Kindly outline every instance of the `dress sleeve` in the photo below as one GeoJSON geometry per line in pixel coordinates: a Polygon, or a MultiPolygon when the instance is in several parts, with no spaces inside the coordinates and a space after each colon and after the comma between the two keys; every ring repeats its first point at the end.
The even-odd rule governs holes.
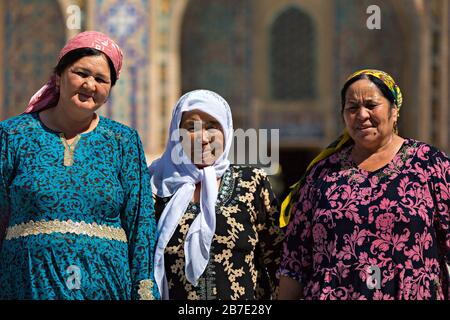
{"type": "Polygon", "coordinates": [[[263,265],[266,271],[270,288],[270,297],[274,299],[278,296],[278,281],[276,278],[276,272],[279,266],[280,260],[280,254],[282,246],[283,236],[283,232],[278,224],[279,214],[279,207],[277,199],[276,199],[270,183],[265,173],[261,174],[260,188],[258,188],[258,195],[261,200],[258,206],[258,234],[259,240],[258,244],[259,254],[263,265]]]}
{"type": "Polygon", "coordinates": [[[10,213],[10,205],[8,192],[9,188],[9,183],[10,177],[12,170],[12,161],[9,150],[9,145],[7,135],[3,128],[0,126],[0,252],[5,235],[8,224],[10,213]]]}
{"type": "Polygon", "coordinates": [[[306,279],[308,279],[312,269],[312,246],[313,242],[312,235],[312,217],[313,189],[310,183],[312,177],[308,177],[304,185],[298,190],[296,202],[293,207],[293,219],[288,225],[283,245],[281,263],[276,276],[282,275],[296,280],[305,287],[306,283],[306,279]]]}
{"type": "Polygon", "coordinates": [[[434,223],[439,244],[440,253],[447,264],[450,264],[450,161],[448,157],[441,152],[437,152],[437,154],[431,157],[435,163],[433,164],[432,173],[433,181],[432,190],[434,194],[436,208],[435,212],[434,223]]]}
{"type": "Polygon", "coordinates": [[[151,189],[150,178],[141,141],[136,131],[133,131],[133,134],[128,141],[124,141],[123,158],[120,180],[125,191],[125,200],[122,208],[121,217],[122,225],[127,235],[129,250],[129,259],[132,283],[132,291],[131,295],[132,299],[140,299],[147,300],[160,299],[159,292],[154,277],[154,251],[156,240],[156,228],[154,212],[154,206],[151,189]]]}

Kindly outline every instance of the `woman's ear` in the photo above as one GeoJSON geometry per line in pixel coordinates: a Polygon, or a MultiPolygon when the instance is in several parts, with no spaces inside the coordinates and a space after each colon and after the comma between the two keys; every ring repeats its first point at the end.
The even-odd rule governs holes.
{"type": "Polygon", "coordinates": [[[393,117],[393,130],[395,134],[398,134],[398,123],[399,111],[397,105],[394,104],[394,105],[391,110],[391,117],[393,117]]]}
{"type": "Polygon", "coordinates": [[[392,109],[392,115],[394,118],[394,122],[397,122],[398,120],[399,114],[399,110],[396,104],[395,103],[392,109]]]}
{"type": "Polygon", "coordinates": [[[58,74],[55,74],[55,83],[58,90],[59,90],[60,86],[61,78],[58,74]]]}

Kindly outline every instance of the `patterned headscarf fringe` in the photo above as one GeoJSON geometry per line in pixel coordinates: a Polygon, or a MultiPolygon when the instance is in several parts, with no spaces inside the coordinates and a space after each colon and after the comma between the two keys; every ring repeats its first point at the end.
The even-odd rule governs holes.
{"type": "Polygon", "coordinates": [[[294,201],[292,200],[297,197],[298,193],[306,178],[316,164],[326,158],[335,153],[344,147],[350,144],[352,140],[348,134],[346,130],[339,138],[334,141],[314,158],[310,163],[304,173],[301,177],[295,184],[290,187],[291,190],[287,197],[283,201],[281,206],[280,219],[280,227],[285,227],[289,222],[292,215],[294,201]]]}

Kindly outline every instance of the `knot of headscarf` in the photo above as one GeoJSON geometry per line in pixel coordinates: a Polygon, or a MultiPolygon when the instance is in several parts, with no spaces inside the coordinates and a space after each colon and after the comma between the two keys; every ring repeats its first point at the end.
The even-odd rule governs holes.
{"type": "MultiPolygon", "coordinates": [[[[58,62],[70,51],[81,48],[91,48],[96,49],[104,53],[112,62],[118,79],[122,67],[123,53],[117,44],[105,34],[95,31],[87,31],[78,34],[68,41],[59,53],[58,62]]],[[[54,73],[47,83],[33,95],[29,102],[28,106],[24,113],[31,113],[37,111],[43,110],[55,105],[58,101],[59,97],[59,89],[56,84],[56,76],[54,73]]]]}
{"type": "MultiPolygon", "coordinates": [[[[352,141],[346,129],[345,129],[341,136],[318,154],[309,164],[306,171],[296,183],[290,187],[291,191],[283,201],[281,206],[279,222],[281,227],[287,226],[292,216],[293,206],[297,200],[296,197],[301,187],[304,183],[306,177],[314,166],[319,162],[342,149],[343,147],[348,145],[352,141]]],[[[346,83],[351,80],[363,74],[367,75],[371,75],[379,79],[385,84],[392,94],[399,112],[402,105],[403,99],[401,91],[399,87],[395,82],[393,78],[388,74],[386,72],[374,69],[363,69],[352,74],[346,79],[346,83]]]]}
{"type": "Polygon", "coordinates": [[[160,197],[172,197],[166,205],[162,213],[157,225],[158,237],[155,255],[155,279],[163,299],[169,299],[167,280],[165,275],[164,254],[165,249],[185,212],[193,196],[196,184],[201,183],[200,204],[200,213],[190,225],[184,244],[185,264],[185,273],[186,279],[195,286],[207,266],[209,259],[212,240],[215,233],[216,221],[215,207],[218,195],[217,178],[222,177],[230,164],[228,157],[232,142],[233,128],[231,112],[227,102],[216,93],[206,90],[196,90],[185,94],[180,98],[175,107],[171,119],[169,139],[166,149],[161,157],[153,162],[149,168],[151,175],[152,190],[160,197]],[[216,119],[223,128],[225,143],[223,154],[217,159],[213,165],[200,169],[195,166],[181,147],[179,131],[183,112],[197,110],[207,113],[216,119]]]}

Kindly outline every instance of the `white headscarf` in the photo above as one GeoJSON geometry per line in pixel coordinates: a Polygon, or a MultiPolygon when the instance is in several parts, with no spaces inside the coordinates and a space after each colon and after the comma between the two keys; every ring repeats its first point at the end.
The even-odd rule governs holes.
{"type": "Polygon", "coordinates": [[[167,280],[165,275],[164,256],[165,249],[187,208],[193,196],[196,184],[201,182],[200,213],[191,224],[184,243],[185,263],[185,274],[188,281],[195,286],[208,264],[212,239],[215,233],[216,221],[215,206],[218,194],[216,178],[222,177],[230,164],[228,157],[232,142],[233,128],[231,111],[227,102],[220,96],[212,91],[204,90],[196,90],[187,93],[180,98],[173,111],[170,127],[170,133],[166,149],[161,157],[153,162],[149,168],[151,175],[152,190],[160,197],[172,197],[166,206],[159,220],[157,228],[158,238],[155,255],[155,279],[163,299],[169,299],[167,280]],[[217,159],[213,165],[199,169],[194,165],[181,146],[179,130],[183,112],[191,111],[198,110],[206,113],[215,118],[221,124],[224,134],[225,144],[223,154],[217,159]]]}

